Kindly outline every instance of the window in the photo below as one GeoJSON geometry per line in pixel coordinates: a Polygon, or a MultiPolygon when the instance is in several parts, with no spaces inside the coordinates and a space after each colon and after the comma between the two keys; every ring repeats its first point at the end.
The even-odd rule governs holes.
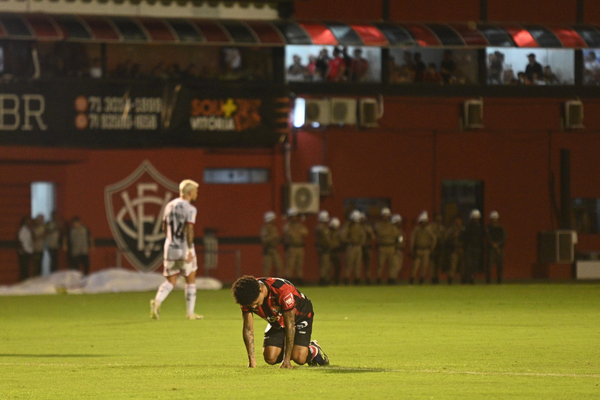
{"type": "Polygon", "coordinates": [[[204,170],[204,183],[217,184],[246,184],[269,183],[269,170],[264,168],[208,168],[204,170]]]}
{"type": "Polygon", "coordinates": [[[487,66],[487,83],[491,85],[573,85],[575,77],[574,68],[574,50],[552,50],[536,48],[521,49],[507,48],[486,48],[487,66]]]}
{"type": "Polygon", "coordinates": [[[424,83],[446,85],[462,85],[477,84],[478,78],[478,71],[477,50],[460,50],[413,48],[394,48],[390,50],[389,71],[389,77],[390,83],[410,84],[415,83],[424,83]]]}
{"type": "Polygon", "coordinates": [[[329,46],[307,45],[291,45],[285,47],[285,74],[287,82],[353,82],[357,83],[368,82],[381,82],[381,49],[377,48],[353,46],[329,46]]]}
{"type": "Polygon", "coordinates": [[[465,222],[469,220],[470,213],[473,209],[477,209],[483,214],[484,185],[483,181],[469,180],[448,180],[442,182],[442,211],[444,218],[445,225],[450,225],[457,217],[462,218],[465,222]]]}
{"type": "Polygon", "coordinates": [[[572,219],[573,217],[572,226],[578,233],[589,233],[596,234],[600,233],[600,198],[574,198],[572,205],[572,219]]]}

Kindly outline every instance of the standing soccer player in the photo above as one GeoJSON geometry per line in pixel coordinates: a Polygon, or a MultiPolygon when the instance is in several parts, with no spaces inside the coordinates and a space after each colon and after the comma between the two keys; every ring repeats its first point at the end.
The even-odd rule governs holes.
{"type": "Polygon", "coordinates": [[[155,299],[150,301],[152,319],[158,319],[161,304],[173,289],[180,274],[184,275],[186,282],[185,293],[187,309],[187,319],[200,319],[204,317],[194,313],[196,298],[195,278],[197,269],[197,259],[194,246],[194,226],[197,214],[197,210],[192,204],[197,198],[199,184],[194,181],[185,179],[179,184],[180,197],[168,203],[164,211],[162,228],[166,233],[166,238],[164,246],[164,275],[167,279],[158,289],[155,299]]]}
{"type": "Polygon", "coordinates": [[[252,276],[242,276],[232,286],[233,295],[236,301],[241,307],[243,318],[243,338],[247,351],[249,361],[248,368],[256,368],[254,338],[254,313],[269,322],[264,338],[263,347],[263,356],[266,363],[273,365],[277,363],[282,363],[280,368],[292,369],[291,360],[300,365],[306,364],[324,366],[329,365],[329,360],[316,341],[311,339],[314,315],[312,303],[305,295],[298,291],[294,285],[285,279],[277,278],[256,278],[252,276]]]}

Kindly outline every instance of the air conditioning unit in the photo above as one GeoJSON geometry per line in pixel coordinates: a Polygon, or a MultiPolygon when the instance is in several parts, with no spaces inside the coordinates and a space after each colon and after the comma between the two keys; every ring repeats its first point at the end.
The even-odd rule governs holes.
{"type": "Polygon", "coordinates": [[[319,199],[320,191],[319,184],[311,183],[292,183],[284,186],[283,199],[283,206],[284,210],[294,209],[300,213],[319,213],[320,203],[319,199]]]}
{"type": "Polygon", "coordinates": [[[332,181],[331,170],[326,166],[319,165],[315,166],[312,166],[310,172],[311,182],[319,185],[320,195],[323,196],[331,194],[332,188],[332,181]]]}
{"type": "Polygon", "coordinates": [[[540,232],[538,235],[538,261],[540,264],[559,263],[573,263],[574,259],[574,246],[577,242],[577,235],[575,231],[569,230],[558,230],[556,231],[540,232]]]}
{"type": "Polygon", "coordinates": [[[468,100],[463,103],[463,129],[474,129],[483,128],[483,100],[480,99],[476,100],[468,100]]]}
{"type": "Polygon", "coordinates": [[[331,113],[331,124],[348,125],[355,125],[357,121],[357,99],[332,98],[330,107],[331,113]]]}
{"type": "Polygon", "coordinates": [[[380,110],[378,101],[374,99],[361,99],[358,104],[359,106],[359,125],[363,127],[377,127],[380,116],[380,110]]]}
{"type": "Polygon", "coordinates": [[[331,118],[330,103],[328,100],[310,99],[306,99],[305,106],[305,124],[308,125],[316,124],[323,125],[329,125],[331,118]]]}
{"type": "Polygon", "coordinates": [[[581,101],[577,100],[573,100],[564,102],[564,129],[580,129],[584,128],[583,121],[583,105],[581,101]]]}

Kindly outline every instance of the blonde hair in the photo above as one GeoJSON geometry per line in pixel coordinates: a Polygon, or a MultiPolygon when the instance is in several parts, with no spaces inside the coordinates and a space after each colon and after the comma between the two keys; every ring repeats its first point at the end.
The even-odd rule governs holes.
{"type": "Polygon", "coordinates": [[[180,196],[181,195],[185,195],[189,194],[192,190],[196,189],[200,186],[199,185],[198,183],[192,180],[188,179],[182,181],[179,185],[180,196]]]}

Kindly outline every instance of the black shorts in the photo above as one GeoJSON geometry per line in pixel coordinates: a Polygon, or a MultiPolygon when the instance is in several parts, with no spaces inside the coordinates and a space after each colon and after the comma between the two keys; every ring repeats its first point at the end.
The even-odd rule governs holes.
{"type": "MultiPolygon", "coordinates": [[[[294,340],[294,345],[305,347],[309,346],[311,339],[314,315],[311,311],[310,317],[306,316],[296,320],[296,328],[294,340]]],[[[272,346],[283,349],[285,344],[285,328],[283,328],[269,324],[264,336],[263,347],[272,346]]]]}

